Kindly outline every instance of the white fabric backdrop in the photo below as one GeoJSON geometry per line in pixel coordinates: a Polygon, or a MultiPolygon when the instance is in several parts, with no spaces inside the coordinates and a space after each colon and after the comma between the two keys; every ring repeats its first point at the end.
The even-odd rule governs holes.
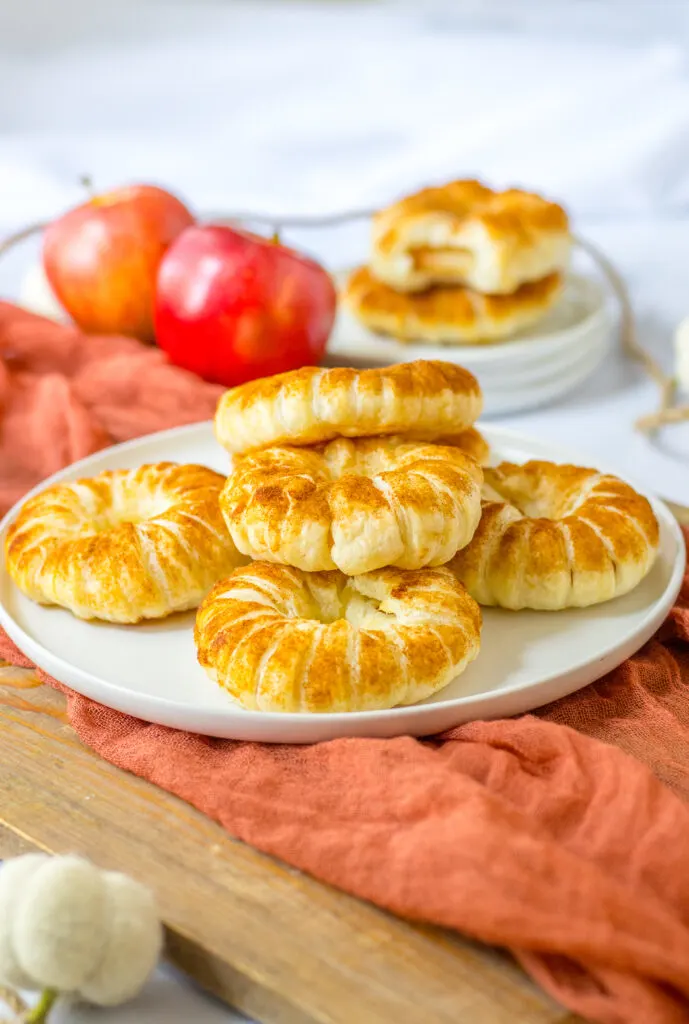
{"type": "MultiPolygon", "coordinates": [[[[454,175],[479,174],[496,184],[521,183],[565,199],[579,229],[606,246],[630,278],[646,341],[669,363],[671,329],[689,307],[687,260],[689,253],[689,10],[680,3],[588,2],[441,2],[394,4],[172,2],[168,0],[119,0],[117,4],[5,0],[0,7],[0,229],[49,216],[80,198],[79,175],[89,171],[100,189],[131,179],[151,179],[174,186],[201,210],[259,209],[277,213],[320,212],[383,202],[403,190],[454,175]]],[[[506,419],[505,424],[555,437],[586,455],[598,455],[667,497],[689,503],[689,429],[675,428],[650,441],[634,434],[631,421],[654,404],[654,390],[637,371],[612,356],[601,373],[557,407],[506,419]]],[[[333,265],[364,253],[365,234],[356,229],[298,238],[333,265]]],[[[6,262],[0,266],[0,283],[8,295],[16,288],[17,272],[6,262]]]]}
{"type": "MultiPolygon", "coordinates": [[[[496,184],[519,183],[564,199],[578,230],[603,245],[627,275],[645,341],[670,365],[672,328],[689,309],[689,7],[675,2],[533,2],[325,3],[118,0],[113,5],[83,0],[0,0],[0,229],[4,231],[53,214],[81,198],[78,177],[88,171],[101,189],[129,180],[156,180],[183,193],[198,209],[315,213],[378,203],[430,180],[477,174],[496,184]]],[[[594,378],[558,406],[502,420],[520,430],[545,434],[593,457],[603,458],[665,496],[689,504],[689,429],[678,428],[650,441],[634,433],[631,422],[654,404],[654,390],[633,367],[614,354],[594,378]]],[[[98,1021],[227,1020],[227,1014],[188,991],[185,1006],[159,977],[136,1008],[99,1015],[98,1021]]],[[[334,265],[363,255],[366,232],[359,226],[297,238],[334,265]]],[[[0,265],[0,289],[14,295],[27,250],[0,265]]],[[[79,1010],[56,1020],[91,1021],[89,1012],[79,1010]]]]}

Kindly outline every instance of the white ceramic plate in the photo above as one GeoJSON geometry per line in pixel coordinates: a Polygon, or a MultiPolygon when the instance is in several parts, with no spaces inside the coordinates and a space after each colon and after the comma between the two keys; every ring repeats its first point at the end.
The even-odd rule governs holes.
{"type": "Polygon", "coordinates": [[[571,391],[590,377],[602,362],[608,350],[607,344],[603,341],[581,355],[569,366],[557,369],[538,378],[533,382],[513,380],[508,376],[498,385],[485,384],[485,377],[481,378],[484,401],[483,415],[487,418],[510,414],[547,405],[571,391]]]}
{"type": "MultiPolygon", "coordinates": [[[[274,742],[306,743],[341,736],[429,735],[471,719],[507,716],[529,710],[567,694],[599,678],[639,648],[661,624],[678,594],[684,567],[684,546],[679,528],[664,504],[653,502],[661,527],[661,551],[654,569],[635,591],[620,599],[590,609],[555,613],[486,611],[481,653],[470,669],[441,692],[423,704],[386,711],[327,715],[258,713],[239,710],[197,665],[192,635],[193,613],[134,627],[80,622],[64,610],[37,606],[18,593],[3,568],[0,572],[0,622],[18,646],[42,668],[79,692],[103,704],[153,722],[219,737],[274,742]]],[[[50,482],[94,474],[106,468],[134,467],[144,462],[167,460],[202,463],[222,472],[227,469],[228,458],[214,441],[211,425],[206,423],[153,435],[102,451],[53,476],[50,482]]],[[[497,459],[525,460],[534,457],[572,461],[572,455],[555,447],[488,426],[484,430],[497,459]]],[[[0,525],[0,547],[12,516],[12,511],[0,525]]]]}
{"type": "Polygon", "coordinates": [[[588,355],[598,351],[607,351],[608,346],[605,338],[594,335],[581,341],[577,347],[558,353],[557,357],[515,365],[481,370],[477,375],[483,390],[487,387],[491,389],[528,385],[553,376],[557,373],[564,374],[569,368],[574,366],[588,355]]]}

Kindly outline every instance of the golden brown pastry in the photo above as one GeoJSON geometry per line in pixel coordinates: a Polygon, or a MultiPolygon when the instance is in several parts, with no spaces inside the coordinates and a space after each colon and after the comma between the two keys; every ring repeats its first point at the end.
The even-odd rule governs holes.
{"type": "Polygon", "coordinates": [[[219,579],[246,560],[237,551],[227,531],[217,501],[225,478],[205,467],[164,462],[129,470],[106,471],[95,477],[54,485],[25,502],[8,532],[5,547],[6,563],[11,578],[27,596],[38,603],[64,606],[80,618],[132,623],[196,607],[209,588],[219,579]]]}
{"type": "Polygon", "coordinates": [[[448,433],[456,433],[473,424],[482,410],[482,396],[478,382],[470,372],[454,364],[441,361],[420,360],[376,369],[322,368],[308,367],[244,384],[225,393],[220,399],[215,418],[215,432],[220,444],[233,454],[281,444],[304,445],[330,440],[340,436],[351,437],[398,434],[428,438],[448,433]]]}
{"type": "Polygon", "coordinates": [[[434,439],[433,443],[439,445],[457,447],[473,458],[481,466],[486,466],[490,459],[490,447],[484,436],[473,426],[457,433],[444,435],[434,439]]]}
{"type": "Polygon", "coordinates": [[[480,519],[482,472],[477,463],[459,448],[409,442],[404,439],[379,437],[360,439],[339,438],[317,447],[273,447],[238,458],[222,492],[219,504],[236,547],[250,557],[291,565],[307,571],[338,569],[351,576],[386,566],[412,569],[443,564],[471,540],[480,519]]]}
{"type": "Polygon", "coordinates": [[[306,573],[291,567],[256,561],[216,585],[200,606],[196,619],[195,638],[199,662],[213,679],[246,709],[273,712],[343,712],[377,710],[420,701],[441,689],[461,673],[479,652],[481,618],[480,609],[446,568],[406,571],[387,568],[350,579],[338,572],[306,573]]]}
{"type": "Polygon", "coordinates": [[[649,502],[628,485],[614,477],[586,468],[532,460],[522,466],[506,463],[485,471],[483,515],[473,541],[448,564],[479,603],[513,609],[559,610],[570,607],[585,607],[628,593],[651,570],[659,545],[659,527],[649,502]]]}
{"type": "Polygon", "coordinates": [[[462,285],[487,294],[514,293],[522,284],[539,280],[567,267],[571,243],[567,214],[560,206],[537,195],[516,189],[498,193],[476,181],[460,180],[412,194],[377,214],[373,222],[371,268],[378,279],[399,291],[422,291],[433,285],[462,285]]]}
{"type": "Polygon", "coordinates": [[[509,337],[539,320],[557,301],[562,293],[563,277],[557,272],[534,282],[523,284],[513,294],[487,295],[464,287],[438,286],[421,293],[402,293],[379,281],[368,267],[360,267],[353,272],[343,287],[341,297],[344,304],[365,327],[372,331],[388,335],[404,342],[462,344],[480,344],[493,343],[509,337]]]}

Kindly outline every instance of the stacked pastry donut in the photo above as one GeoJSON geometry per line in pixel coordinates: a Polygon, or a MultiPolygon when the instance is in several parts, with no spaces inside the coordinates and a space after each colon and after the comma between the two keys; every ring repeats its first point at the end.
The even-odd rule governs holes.
{"type": "Polygon", "coordinates": [[[218,441],[233,454],[233,469],[220,496],[220,508],[237,549],[255,561],[216,586],[198,611],[196,637],[200,661],[237,701],[260,710],[319,711],[371,710],[420,701],[454,679],[478,653],[481,616],[476,603],[445,564],[471,541],[480,520],[482,471],[478,461],[484,453],[481,436],[470,427],[482,409],[480,389],[473,375],[452,364],[424,361],[375,370],[309,368],[248,384],[228,392],[220,401],[215,422],[218,441]]]}
{"type": "Polygon", "coordinates": [[[474,180],[460,180],[412,194],[380,212],[373,220],[371,263],[355,270],[344,287],[342,299],[367,328],[405,341],[474,344],[499,341],[538,321],[560,297],[571,245],[567,214],[558,204],[519,189],[497,192],[474,180]]]}
{"type": "Polygon", "coordinates": [[[220,400],[215,421],[217,439],[233,457],[228,478],[202,466],[163,463],[113,471],[48,487],[23,503],[6,535],[5,556],[11,579],[35,602],[64,606],[80,618],[132,623],[198,607],[194,636],[201,665],[244,708],[263,711],[323,712],[375,710],[423,700],[456,678],[479,653],[482,605],[553,611],[596,604],[629,592],[649,572],[657,553],[660,531],[649,502],[623,481],[592,469],[539,461],[486,468],[487,446],[473,425],[481,410],[481,393],[474,376],[452,363],[420,361],[374,370],[308,368],[236,387],[220,400]]]}

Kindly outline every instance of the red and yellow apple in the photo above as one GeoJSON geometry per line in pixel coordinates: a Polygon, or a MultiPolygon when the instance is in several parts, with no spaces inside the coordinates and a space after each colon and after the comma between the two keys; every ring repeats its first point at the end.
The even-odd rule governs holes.
{"type": "Polygon", "coordinates": [[[329,273],[315,261],[283,245],[248,232],[224,226],[200,225],[187,228],[171,245],[160,264],[155,303],[155,339],[173,363],[212,381],[230,387],[253,379],[317,363],[323,355],[336,311],[336,292],[329,273]]]}
{"type": "Polygon", "coordinates": [[[155,284],[159,265],[168,247],[180,233],[194,223],[194,217],[182,202],[167,191],[151,185],[133,185],[94,197],[55,220],[45,231],[43,245],[43,264],[49,284],[62,305],[79,327],[89,333],[119,333],[133,336],[147,342],[154,341],[153,316],[155,284]]]}

